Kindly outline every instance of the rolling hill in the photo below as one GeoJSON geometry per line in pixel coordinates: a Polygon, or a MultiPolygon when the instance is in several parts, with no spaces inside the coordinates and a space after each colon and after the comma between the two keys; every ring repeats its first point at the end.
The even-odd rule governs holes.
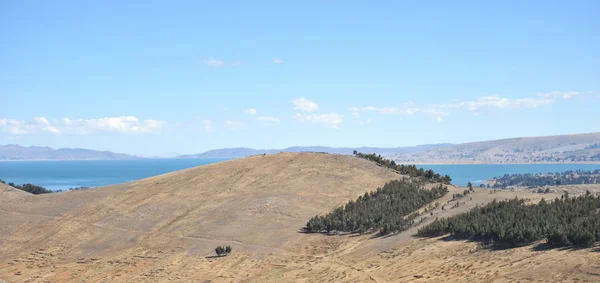
{"type": "Polygon", "coordinates": [[[385,156],[393,154],[412,153],[424,151],[432,149],[452,145],[447,143],[443,143],[441,144],[431,144],[406,147],[389,148],[369,147],[359,147],[355,148],[343,147],[307,146],[295,146],[282,149],[256,149],[240,147],[241,148],[233,148],[217,149],[198,154],[178,156],[178,158],[238,158],[251,156],[265,153],[270,154],[282,152],[321,152],[350,155],[355,150],[366,153],[373,153],[380,154],[385,156]]]}
{"type": "Polygon", "coordinates": [[[435,164],[494,163],[600,163],[600,132],[598,133],[535,137],[525,137],[467,143],[436,148],[429,150],[415,153],[397,154],[391,156],[396,162],[405,163],[435,164]]]}
{"type": "MultiPolygon", "coordinates": [[[[460,207],[432,209],[416,218],[418,225],[394,236],[377,238],[372,235],[334,236],[302,233],[302,228],[310,217],[327,212],[402,175],[369,161],[351,156],[314,153],[282,153],[232,160],[184,170],[127,183],[90,190],[32,196],[4,186],[0,196],[0,278],[10,282],[327,282],[470,282],[564,281],[597,282],[600,262],[596,252],[588,250],[560,250],[534,251],[527,247],[503,251],[494,251],[477,248],[477,243],[414,238],[415,230],[439,217],[448,217],[494,200],[509,199],[525,194],[529,199],[554,198],[560,194],[541,195],[518,191],[502,191],[492,195],[486,190],[477,188],[460,207]],[[214,257],[214,248],[219,245],[233,246],[233,253],[225,257],[214,257]],[[5,198],[9,193],[15,198],[5,198]]],[[[438,200],[443,203],[450,201],[453,193],[463,192],[464,188],[449,186],[450,193],[438,200]]]]}

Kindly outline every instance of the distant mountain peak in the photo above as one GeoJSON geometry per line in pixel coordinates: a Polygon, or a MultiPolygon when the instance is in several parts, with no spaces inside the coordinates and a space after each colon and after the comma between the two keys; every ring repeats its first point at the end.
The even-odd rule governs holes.
{"type": "Polygon", "coordinates": [[[29,160],[114,160],[141,159],[139,157],[132,155],[111,152],[77,148],[66,148],[54,149],[50,147],[33,146],[25,147],[15,144],[10,144],[8,145],[0,146],[0,161],[29,160]]]}

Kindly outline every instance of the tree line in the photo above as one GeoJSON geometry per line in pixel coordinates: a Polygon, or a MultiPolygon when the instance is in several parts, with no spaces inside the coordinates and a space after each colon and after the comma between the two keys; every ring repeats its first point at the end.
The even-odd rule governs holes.
{"type": "Polygon", "coordinates": [[[55,193],[67,191],[74,191],[90,189],[90,187],[78,187],[70,188],[66,190],[62,190],[62,189],[54,191],[47,189],[44,187],[32,184],[26,183],[28,184],[18,185],[12,182],[8,182],[8,183],[1,179],[0,178],[0,183],[9,185],[10,186],[30,193],[36,195],[40,194],[55,193]]]}
{"type": "Polygon", "coordinates": [[[404,165],[402,164],[398,165],[395,161],[383,158],[381,155],[374,154],[365,154],[355,151],[352,153],[357,157],[369,160],[375,162],[380,165],[384,166],[399,172],[400,174],[407,175],[411,177],[419,178],[423,178],[432,182],[436,182],[446,184],[450,184],[451,180],[452,180],[450,176],[446,175],[442,176],[439,173],[435,173],[432,169],[426,170],[422,168],[417,168],[416,165],[404,165]]]}
{"type": "Polygon", "coordinates": [[[540,174],[514,174],[510,175],[506,174],[501,177],[496,177],[492,180],[494,183],[493,188],[505,188],[511,186],[520,186],[529,187],[550,186],[567,185],[582,184],[600,184],[600,169],[592,171],[587,171],[579,170],[573,171],[571,170],[563,172],[540,174]]]}
{"type": "Polygon", "coordinates": [[[448,191],[447,186],[439,185],[429,190],[425,188],[420,184],[407,178],[390,181],[381,188],[358,197],[356,201],[351,201],[322,216],[318,215],[313,217],[308,221],[304,230],[309,233],[327,233],[340,232],[361,233],[379,230],[379,235],[384,235],[403,231],[409,228],[418,214],[417,210],[427,204],[445,195],[448,191]]]}
{"type": "Polygon", "coordinates": [[[54,192],[43,187],[31,184],[27,184],[19,185],[16,184],[11,182],[7,183],[4,180],[0,179],[0,183],[9,185],[10,186],[36,195],[39,194],[53,193],[54,192]]]}
{"type": "Polygon", "coordinates": [[[584,196],[569,197],[567,192],[562,197],[549,202],[543,199],[539,203],[527,205],[523,199],[514,199],[500,202],[495,200],[484,206],[475,208],[468,212],[444,219],[437,219],[430,224],[418,230],[418,236],[433,237],[449,234],[454,237],[484,242],[495,246],[512,247],[526,245],[541,240],[546,239],[549,245],[558,247],[563,246],[590,247],[600,240],[600,197],[587,192],[584,196]]]}

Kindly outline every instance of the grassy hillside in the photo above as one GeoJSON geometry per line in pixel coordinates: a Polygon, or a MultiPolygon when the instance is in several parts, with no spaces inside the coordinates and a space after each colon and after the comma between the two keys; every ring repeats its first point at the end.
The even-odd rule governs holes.
{"type": "MultiPolygon", "coordinates": [[[[448,185],[448,193],[436,200],[439,204],[420,208],[413,227],[394,236],[376,237],[372,235],[333,236],[304,233],[302,229],[312,216],[324,214],[391,181],[405,176],[368,160],[349,156],[312,153],[284,153],[234,160],[198,167],[123,184],[95,189],[39,195],[32,195],[9,188],[0,190],[0,278],[9,282],[410,282],[416,280],[420,282],[510,282],[525,281],[550,282],[563,281],[598,282],[597,270],[600,260],[594,251],[551,250],[540,252],[518,248],[498,253],[478,249],[476,243],[413,238],[417,230],[439,218],[447,218],[493,201],[511,199],[517,196],[538,200],[542,197],[555,198],[561,194],[535,194],[525,191],[498,191],[491,195],[488,190],[476,188],[465,197],[451,198],[466,189],[448,185]],[[214,257],[217,246],[231,247],[233,251],[225,257],[214,257]]],[[[435,188],[438,184],[426,182],[424,190],[435,188]]],[[[421,205],[418,201],[411,209],[421,205]]]]}

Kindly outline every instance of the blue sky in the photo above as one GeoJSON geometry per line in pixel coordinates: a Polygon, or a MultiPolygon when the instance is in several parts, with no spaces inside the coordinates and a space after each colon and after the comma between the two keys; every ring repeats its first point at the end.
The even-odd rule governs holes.
{"type": "Polygon", "coordinates": [[[579,133],[600,131],[600,34],[600,1],[211,1],[7,1],[0,1],[0,144],[12,144],[101,149],[144,155],[160,155],[170,153],[195,153],[225,147],[281,148],[296,145],[356,146],[402,146],[446,142],[456,143],[509,137],[579,133]]]}

